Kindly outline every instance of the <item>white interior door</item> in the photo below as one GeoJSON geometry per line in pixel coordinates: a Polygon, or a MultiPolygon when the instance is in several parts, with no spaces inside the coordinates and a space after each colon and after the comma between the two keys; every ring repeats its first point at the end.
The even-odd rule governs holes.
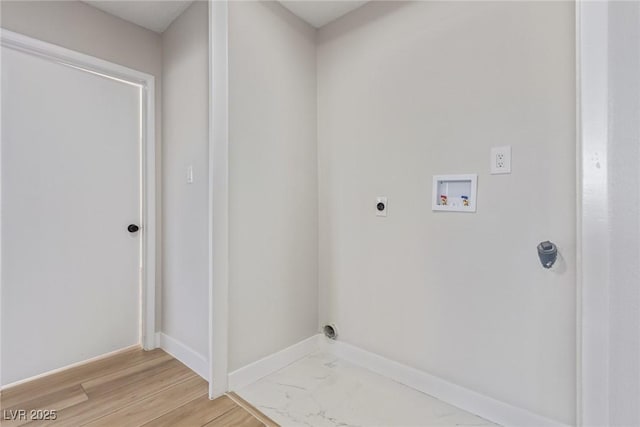
{"type": "Polygon", "coordinates": [[[140,338],[140,232],[131,233],[127,230],[128,224],[141,224],[141,90],[138,86],[58,63],[53,60],[9,48],[2,48],[2,183],[2,336],[2,384],[10,383],[138,343],[140,338]]]}

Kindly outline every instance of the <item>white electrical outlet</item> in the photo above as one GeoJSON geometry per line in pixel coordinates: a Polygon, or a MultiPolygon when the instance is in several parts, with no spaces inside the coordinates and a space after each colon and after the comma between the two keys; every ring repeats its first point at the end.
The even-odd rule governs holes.
{"type": "Polygon", "coordinates": [[[491,166],[490,170],[491,174],[511,174],[511,146],[503,146],[501,147],[493,147],[491,150],[491,166]]]}

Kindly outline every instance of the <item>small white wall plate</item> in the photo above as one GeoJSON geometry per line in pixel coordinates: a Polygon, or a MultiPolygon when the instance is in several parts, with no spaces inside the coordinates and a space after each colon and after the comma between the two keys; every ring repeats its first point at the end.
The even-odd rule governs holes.
{"type": "Polygon", "coordinates": [[[491,150],[491,157],[490,174],[511,174],[511,146],[503,146],[501,147],[493,147],[491,150]]]}
{"type": "Polygon", "coordinates": [[[385,217],[387,216],[388,208],[388,206],[387,197],[384,197],[380,196],[376,198],[376,216],[385,217]],[[380,204],[383,204],[384,206],[382,210],[378,209],[380,204]]]}

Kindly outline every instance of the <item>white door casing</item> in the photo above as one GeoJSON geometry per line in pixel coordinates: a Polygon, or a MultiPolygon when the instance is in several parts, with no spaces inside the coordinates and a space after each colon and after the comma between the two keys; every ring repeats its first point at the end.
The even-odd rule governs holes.
{"type": "Polygon", "coordinates": [[[578,162],[577,242],[578,253],[577,324],[577,421],[578,425],[607,425],[609,420],[608,398],[609,284],[609,224],[608,201],[608,107],[608,2],[578,2],[576,6],[578,94],[577,109],[579,113],[577,158],[578,162]]]}
{"type": "Polygon", "coordinates": [[[577,64],[579,88],[578,110],[580,114],[578,149],[579,170],[578,185],[578,332],[578,424],[585,426],[620,425],[640,425],[640,321],[640,294],[638,286],[640,275],[640,222],[638,214],[640,203],[640,176],[637,165],[640,160],[638,115],[640,103],[640,5],[636,2],[594,1],[578,1],[577,6],[577,64]]]}
{"type": "Polygon", "coordinates": [[[209,262],[209,396],[212,400],[228,391],[228,299],[229,277],[229,246],[228,207],[229,203],[228,152],[228,7],[227,0],[215,1],[209,0],[209,72],[210,76],[209,111],[209,162],[208,166],[209,204],[209,228],[208,232],[209,262]]]}

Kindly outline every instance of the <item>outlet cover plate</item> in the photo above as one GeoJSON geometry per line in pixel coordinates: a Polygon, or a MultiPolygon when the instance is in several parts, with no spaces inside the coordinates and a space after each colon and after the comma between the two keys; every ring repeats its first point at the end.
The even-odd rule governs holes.
{"type": "Polygon", "coordinates": [[[511,146],[503,146],[501,147],[493,147],[491,150],[491,161],[490,174],[511,174],[511,146]]]}
{"type": "Polygon", "coordinates": [[[387,216],[388,206],[387,197],[380,196],[376,198],[376,216],[382,217],[386,217],[387,216]],[[384,207],[382,211],[378,210],[377,207],[378,203],[383,203],[384,207]]]}

